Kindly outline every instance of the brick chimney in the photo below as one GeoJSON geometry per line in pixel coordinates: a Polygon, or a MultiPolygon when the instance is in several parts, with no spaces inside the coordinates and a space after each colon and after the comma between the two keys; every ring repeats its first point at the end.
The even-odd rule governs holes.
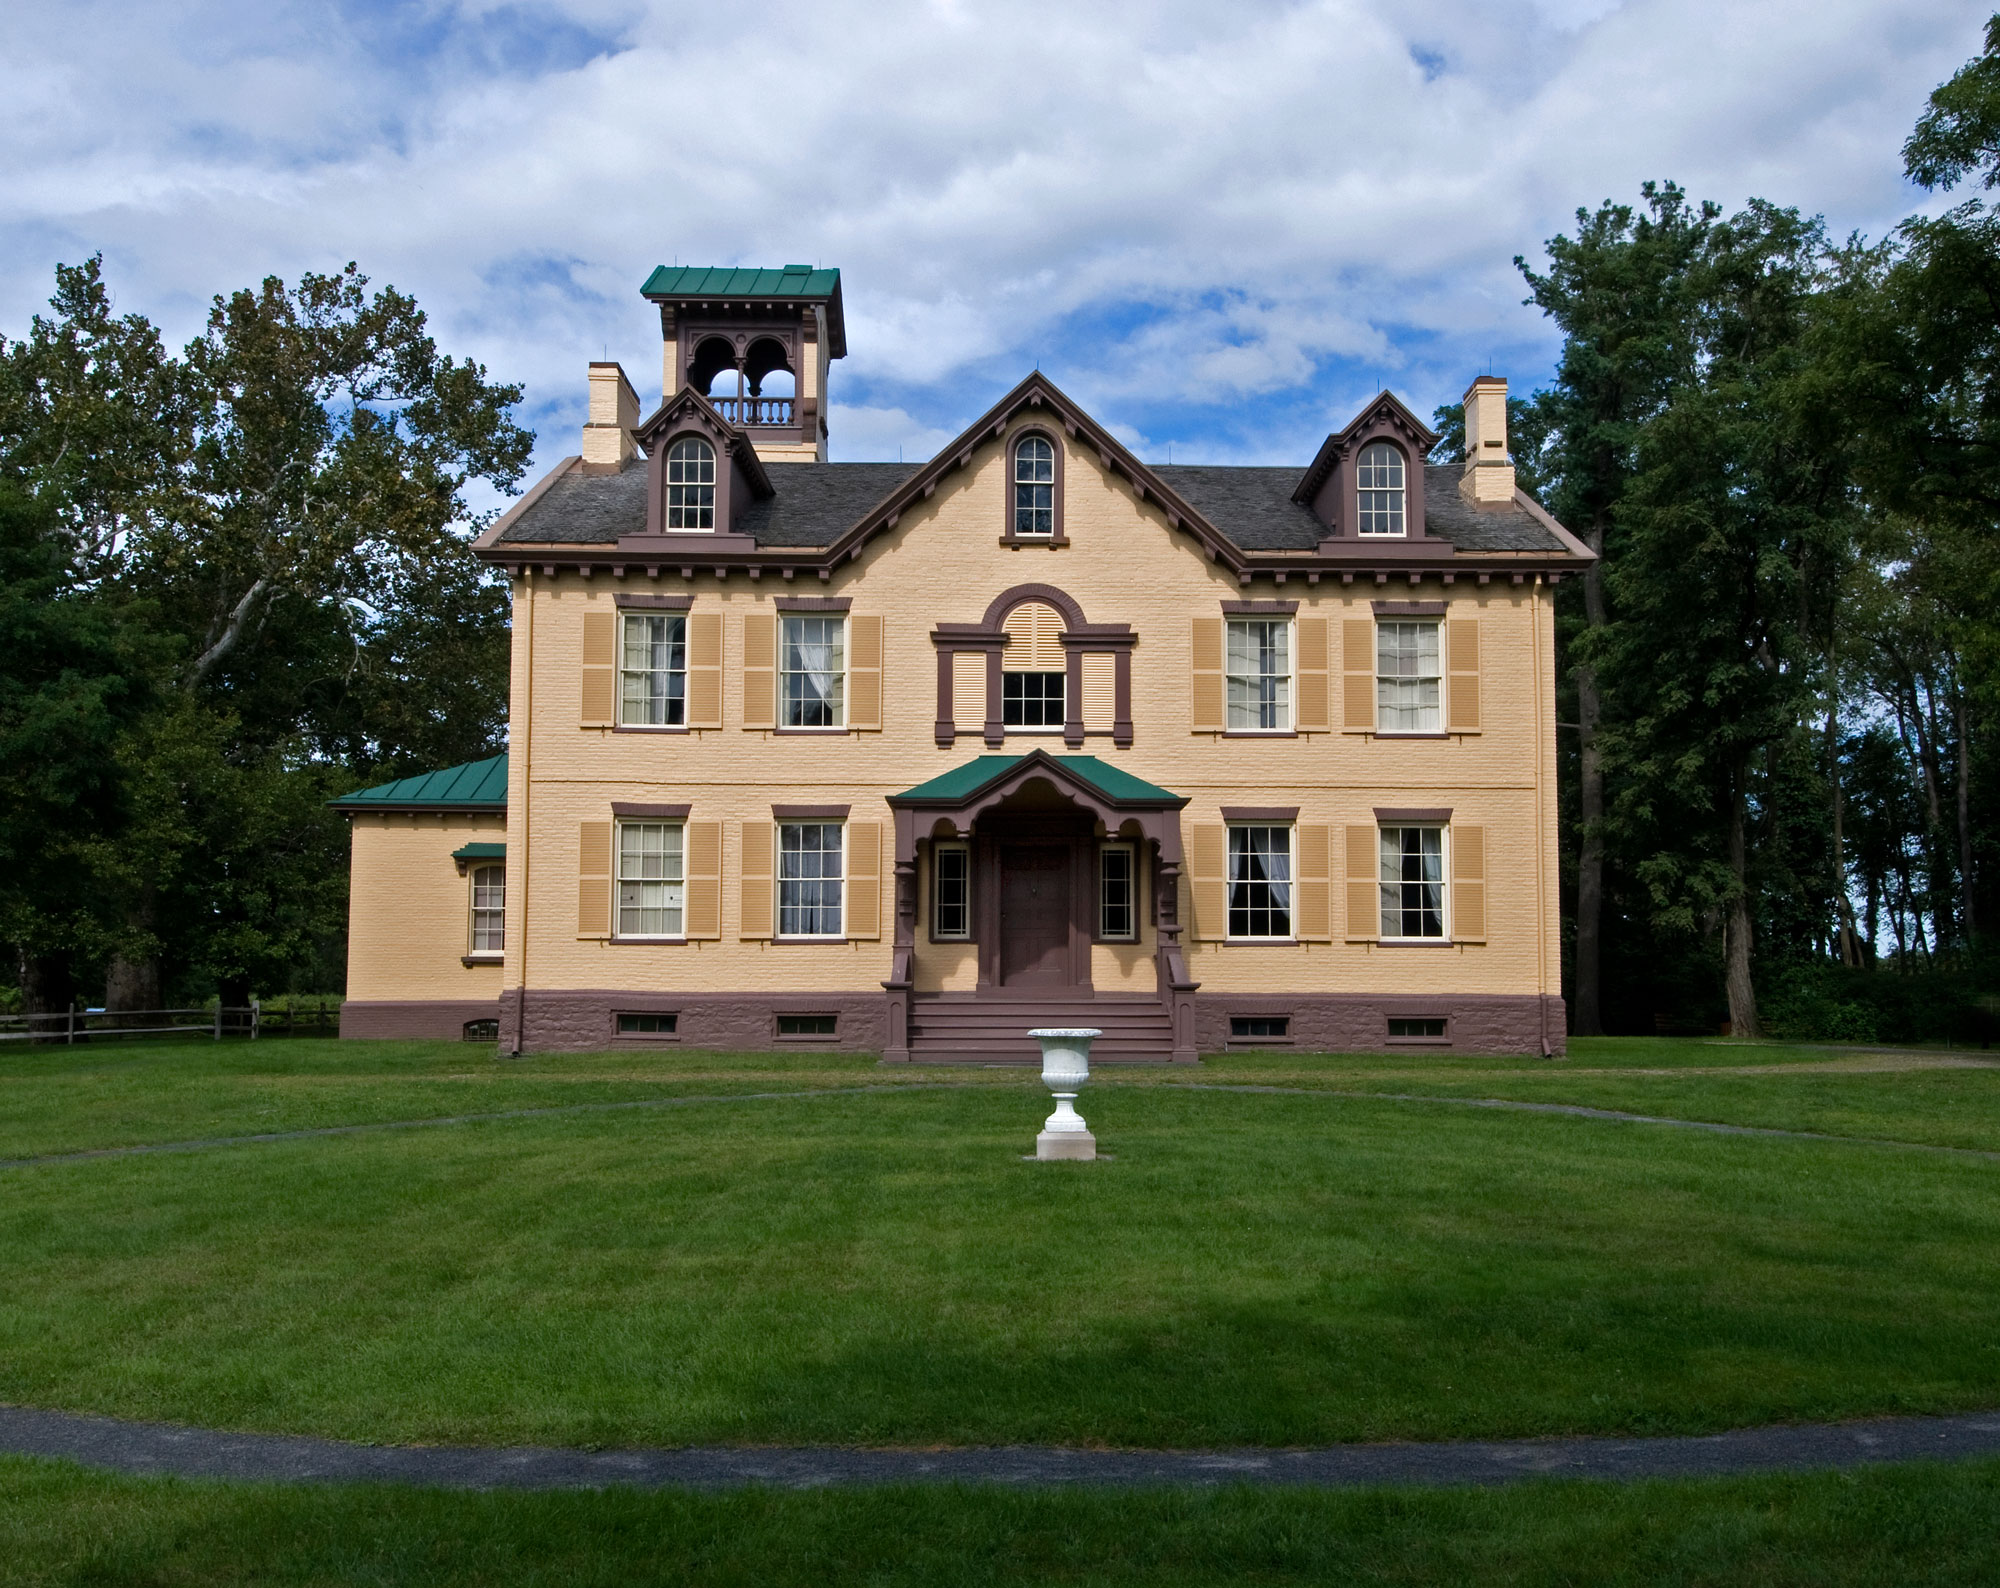
{"type": "Polygon", "coordinates": [[[639,400],[620,363],[591,361],[588,370],[588,416],[582,431],[581,459],[586,472],[615,472],[638,453],[633,431],[639,419],[639,400]]]}
{"type": "Polygon", "coordinates": [[[1515,470],[1507,449],[1507,384],[1504,378],[1489,375],[1476,378],[1464,394],[1465,462],[1459,490],[1466,499],[1479,507],[1498,507],[1511,503],[1516,489],[1515,470]]]}

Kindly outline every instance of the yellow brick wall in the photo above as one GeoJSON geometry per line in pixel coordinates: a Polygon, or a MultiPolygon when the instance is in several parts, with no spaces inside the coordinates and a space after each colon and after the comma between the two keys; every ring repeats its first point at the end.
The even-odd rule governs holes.
{"type": "MultiPolygon", "coordinates": [[[[1005,447],[993,441],[832,579],[660,578],[532,574],[516,582],[509,945],[519,944],[520,911],[530,912],[525,955],[510,955],[509,982],[543,988],[874,991],[887,971],[893,932],[893,815],[882,799],[988,751],[976,735],[937,747],[935,622],[976,622],[1003,589],[1034,581],[1065,589],[1093,622],[1128,622],[1139,636],[1132,653],[1134,744],[1125,751],[1094,735],[1082,749],[1190,798],[1182,826],[1219,821],[1222,805],[1297,805],[1301,822],[1370,823],[1375,806],[1445,806],[1489,831],[1488,942],[1445,949],[1394,949],[1337,942],[1292,948],[1188,943],[1190,967],[1207,992],[1384,990],[1515,994],[1555,989],[1555,832],[1550,630],[1547,591],[1497,575],[1492,583],[1356,579],[1242,587],[1073,442],[1065,458],[1065,548],[1000,544],[1005,447]],[[1370,614],[1373,599],[1447,599],[1450,613],[1481,620],[1482,732],[1439,740],[1401,741],[1332,731],[1279,740],[1189,732],[1190,619],[1252,595],[1298,600],[1300,615],[1333,620],[1333,713],[1339,715],[1339,620],[1370,614]],[[614,944],[577,936],[579,824],[609,819],[612,800],[690,802],[692,820],[724,823],[721,940],[683,945],[614,944]],[[770,820],[771,803],[850,804],[852,819],[883,823],[881,940],[830,946],[739,941],[738,822],[770,820]],[[723,614],[724,727],[667,735],[580,728],[582,616],[612,611],[617,590],[693,595],[695,611],[723,614]],[[851,596],[853,612],[885,619],[882,731],[795,736],[742,728],[742,619],[782,594],[851,596]]],[[[920,989],[972,986],[970,951],[931,943],[920,925],[916,952],[920,989]]],[[[1151,990],[1150,939],[1137,950],[1102,947],[1092,956],[1101,986],[1151,990]]],[[[1007,749],[1067,753],[1059,734],[1010,736],[1007,749]]],[[[1333,895],[1336,932],[1342,915],[1337,833],[1333,895]]],[[[1182,921],[1192,917],[1192,889],[1183,881],[1182,921]]]]}
{"type": "MultiPolygon", "coordinates": [[[[461,875],[451,852],[470,842],[503,842],[507,836],[503,817],[481,813],[358,813],[352,818],[351,879],[347,995],[349,1002],[495,999],[504,985],[499,963],[462,964],[470,939],[470,875],[461,875]]],[[[507,942],[515,942],[510,910],[507,942]]]]}

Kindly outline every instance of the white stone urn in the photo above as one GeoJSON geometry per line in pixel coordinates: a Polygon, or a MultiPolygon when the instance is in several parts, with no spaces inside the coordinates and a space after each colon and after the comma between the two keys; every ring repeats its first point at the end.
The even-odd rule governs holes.
{"type": "Polygon", "coordinates": [[[1092,1041],[1103,1033],[1097,1028],[1044,1028],[1030,1030],[1027,1034],[1040,1042],[1043,1053],[1042,1080],[1054,1096],[1056,1107],[1037,1138],[1037,1160],[1095,1160],[1095,1139],[1073,1107],[1077,1093],[1089,1074],[1088,1056],[1092,1041]]]}

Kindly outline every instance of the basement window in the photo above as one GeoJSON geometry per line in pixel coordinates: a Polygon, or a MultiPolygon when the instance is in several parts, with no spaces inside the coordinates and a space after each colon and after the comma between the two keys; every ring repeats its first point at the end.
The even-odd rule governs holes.
{"type": "Polygon", "coordinates": [[[617,1029],[620,1035],[655,1036],[671,1036],[677,1034],[678,1013],[620,1013],[617,1017],[617,1029]]]}
{"type": "Polygon", "coordinates": [[[1448,1042],[1448,1020],[1443,1017],[1389,1017],[1388,1022],[1388,1036],[1391,1041],[1436,1042],[1448,1042]]]}
{"type": "Polygon", "coordinates": [[[1289,1040],[1289,1016],[1231,1016],[1230,1021],[1230,1036],[1232,1041],[1253,1040],[1289,1040]]]}
{"type": "Polygon", "coordinates": [[[777,1035],[781,1038],[800,1039],[826,1039],[836,1036],[838,1018],[835,1013],[819,1014],[779,1014],[776,1018],[777,1035]]]}
{"type": "Polygon", "coordinates": [[[462,1040],[468,1042],[497,1042],[499,1037],[499,1023],[497,1019],[480,1019],[465,1022],[462,1029],[462,1040]]]}

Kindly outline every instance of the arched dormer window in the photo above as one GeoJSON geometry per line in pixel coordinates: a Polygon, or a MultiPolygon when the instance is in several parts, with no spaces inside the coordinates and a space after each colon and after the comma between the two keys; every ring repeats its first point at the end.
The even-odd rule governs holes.
{"type": "Polygon", "coordinates": [[[1045,436],[1030,434],[1018,440],[1013,450],[1011,534],[1020,538],[1051,539],[1056,536],[1056,467],[1054,446],[1045,436]]]}
{"type": "Polygon", "coordinates": [[[1362,536],[1406,536],[1406,472],[1403,454],[1397,447],[1385,442],[1375,442],[1364,448],[1359,456],[1356,475],[1358,532],[1362,536]]]}
{"type": "Polygon", "coordinates": [[[666,528],[671,531],[712,531],[715,527],[716,459],[713,447],[698,437],[685,437],[671,444],[667,461],[666,528]]]}

